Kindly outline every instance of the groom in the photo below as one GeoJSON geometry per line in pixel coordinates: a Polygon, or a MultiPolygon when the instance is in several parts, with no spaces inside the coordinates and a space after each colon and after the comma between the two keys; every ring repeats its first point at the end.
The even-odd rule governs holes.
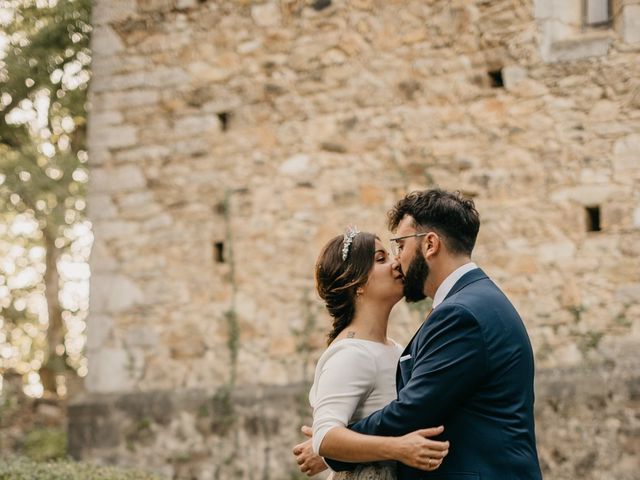
{"type": "MultiPolygon", "coordinates": [[[[395,234],[397,268],[404,274],[406,300],[413,303],[430,296],[433,309],[401,355],[396,376],[398,397],[387,406],[349,427],[359,433],[388,436],[400,436],[415,430],[440,425],[446,427],[442,439],[450,441],[449,453],[438,470],[428,473],[399,463],[398,476],[400,480],[429,479],[472,480],[541,479],[535,441],[534,412],[534,359],[528,336],[520,316],[504,294],[470,259],[480,225],[479,215],[472,201],[450,192],[436,189],[408,194],[389,213],[389,227],[395,234]]],[[[327,459],[333,470],[350,470],[355,465],[327,459]]],[[[332,453],[340,458],[340,446],[332,453]]]]}

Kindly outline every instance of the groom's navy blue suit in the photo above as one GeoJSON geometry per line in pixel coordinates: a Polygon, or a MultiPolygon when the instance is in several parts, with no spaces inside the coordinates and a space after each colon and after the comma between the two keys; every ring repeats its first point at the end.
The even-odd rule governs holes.
{"type": "MultiPolygon", "coordinates": [[[[467,480],[518,480],[541,479],[535,441],[534,418],[534,361],[530,342],[522,321],[512,304],[482,270],[476,269],[465,274],[454,286],[445,299],[430,315],[403,352],[396,375],[398,398],[384,408],[348,427],[357,432],[374,435],[400,436],[418,429],[444,425],[446,430],[440,439],[450,441],[450,450],[439,469],[433,472],[425,472],[399,464],[399,480],[430,479],[467,480]]],[[[354,465],[326,459],[334,470],[352,469],[354,465]]]]}

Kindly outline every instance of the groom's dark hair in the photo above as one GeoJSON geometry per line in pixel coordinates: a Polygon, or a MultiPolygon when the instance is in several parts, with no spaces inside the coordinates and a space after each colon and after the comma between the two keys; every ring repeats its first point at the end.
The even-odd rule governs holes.
{"type": "Polygon", "coordinates": [[[463,197],[460,192],[449,192],[439,189],[431,189],[431,190],[411,192],[398,202],[388,213],[388,226],[391,231],[395,231],[403,218],[408,215],[413,218],[415,227],[420,231],[433,230],[441,236],[450,252],[454,254],[462,254],[470,256],[475,244],[480,225],[479,215],[472,200],[463,197]]]}

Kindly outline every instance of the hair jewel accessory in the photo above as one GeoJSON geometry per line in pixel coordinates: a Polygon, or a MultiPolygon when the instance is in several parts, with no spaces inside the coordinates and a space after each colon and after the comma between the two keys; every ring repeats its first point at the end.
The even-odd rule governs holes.
{"type": "Polygon", "coordinates": [[[342,251],[342,260],[345,261],[347,257],[349,252],[349,248],[355,237],[360,232],[356,226],[349,226],[346,231],[344,235],[342,251]]]}

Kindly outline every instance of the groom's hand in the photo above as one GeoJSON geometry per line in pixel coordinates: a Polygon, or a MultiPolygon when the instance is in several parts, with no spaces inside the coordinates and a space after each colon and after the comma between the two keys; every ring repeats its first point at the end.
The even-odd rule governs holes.
{"type": "Polygon", "coordinates": [[[449,441],[442,442],[429,439],[440,434],[445,430],[442,426],[438,427],[418,430],[402,436],[393,438],[394,457],[401,462],[411,467],[428,471],[433,471],[440,467],[441,463],[448,453],[449,447],[449,441]]]}
{"type": "Polygon", "coordinates": [[[301,472],[310,477],[315,475],[327,469],[328,467],[323,458],[313,452],[312,445],[311,446],[312,429],[307,426],[302,426],[301,431],[310,439],[297,445],[293,449],[293,453],[295,456],[301,472]]]}

